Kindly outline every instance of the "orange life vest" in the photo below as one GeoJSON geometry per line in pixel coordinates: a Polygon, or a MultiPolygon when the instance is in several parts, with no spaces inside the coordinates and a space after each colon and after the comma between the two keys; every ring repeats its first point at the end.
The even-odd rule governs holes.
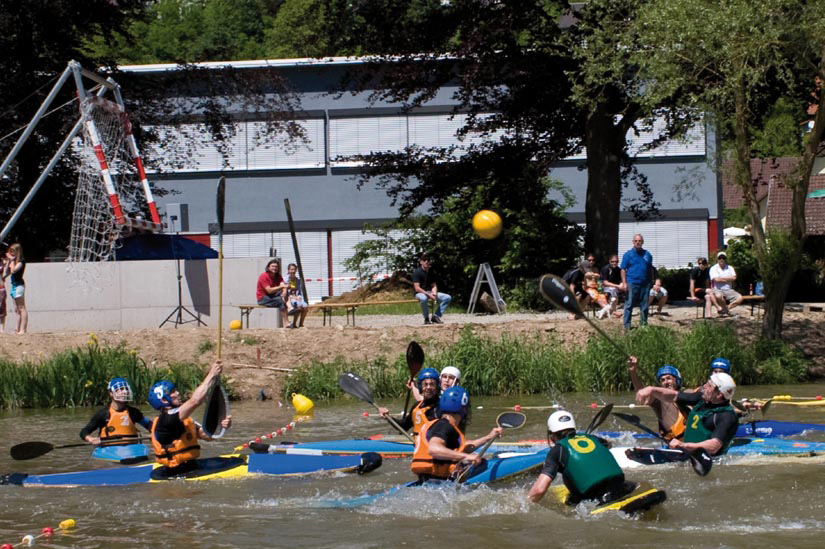
{"type": "Polygon", "coordinates": [[[664,429],[663,425],[660,422],[660,430],[665,440],[669,442],[671,440],[675,438],[681,439],[684,434],[686,426],[686,416],[680,407],[678,410],[678,419],[671,425],[669,429],[664,429]]]}
{"type": "Polygon", "coordinates": [[[177,467],[188,461],[198,458],[200,454],[200,447],[198,443],[197,431],[197,427],[194,421],[189,416],[182,421],[185,431],[181,438],[174,441],[170,444],[161,444],[156,438],[155,433],[159,418],[158,417],[153,420],[151,431],[151,439],[153,450],[156,456],[156,461],[171,468],[177,467]]]}
{"type": "Polygon", "coordinates": [[[420,401],[412,410],[413,428],[413,432],[414,436],[417,436],[424,425],[429,421],[430,421],[426,414],[433,406],[423,406],[424,401],[420,401]]]}
{"type": "Polygon", "coordinates": [[[130,416],[128,407],[121,411],[116,410],[114,405],[110,405],[109,414],[109,419],[106,425],[101,428],[99,436],[102,439],[138,438],[138,431],[130,416]]]}
{"type": "MultiPolygon", "coordinates": [[[[430,453],[429,448],[429,441],[427,438],[427,433],[430,427],[439,419],[429,421],[423,425],[417,437],[411,467],[412,472],[419,475],[426,475],[437,478],[448,479],[455,468],[456,463],[452,461],[438,460],[434,459],[430,453]]],[[[456,451],[463,452],[465,447],[465,435],[453,424],[453,428],[458,432],[460,444],[456,451]]]]}

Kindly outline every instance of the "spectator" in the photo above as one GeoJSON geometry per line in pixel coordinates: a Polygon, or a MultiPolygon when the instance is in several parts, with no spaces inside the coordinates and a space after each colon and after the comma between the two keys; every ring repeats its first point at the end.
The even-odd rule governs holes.
{"type": "Polygon", "coordinates": [[[287,285],[284,291],[283,295],[287,308],[287,316],[293,315],[293,320],[291,324],[286,327],[291,328],[303,327],[307,312],[307,304],[302,294],[301,284],[296,275],[297,267],[295,263],[288,264],[288,276],[287,285]],[[296,325],[296,316],[297,318],[298,325],[296,325]]]}
{"type": "Polygon", "coordinates": [[[281,322],[281,326],[287,327],[287,312],[282,293],[286,286],[280,271],[280,262],[276,259],[272,259],[267,263],[265,272],[260,275],[257,282],[256,293],[256,297],[258,305],[280,309],[281,322]]]}
{"type": "Polygon", "coordinates": [[[610,306],[608,300],[608,296],[603,292],[603,288],[601,284],[600,277],[596,272],[593,271],[585,273],[585,282],[586,292],[590,298],[590,302],[598,304],[601,308],[597,313],[597,318],[604,319],[610,312],[610,306]]]}
{"type": "Polygon", "coordinates": [[[4,252],[0,257],[0,333],[4,333],[6,317],[6,291],[4,283],[6,272],[7,263],[8,261],[4,252]]]}
{"type": "Polygon", "coordinates": [[[716,305],[719,312],[719,316],[730,316],[729,310],[741,304],[743,300],[742,295],[732,289],[732,285],[736,279],[736,273],[734,268],[727,263],[727,257],[725,251],[720,251],[717,255],[717,264],[710,269],[710,277],[713,295],[716,301],[716,305]]]}
{"type": "Polygon", "coordinates": [[[626,332],[631,326],[632,310],[634,306],[639,308],[641,326],[647,325],[648,300],[652,279],[653,263],[651,254],[643,248],[644,239],[641,234],[634,234],[633,239],[633,247],[623,255],[621,263],[622,288],[626,293],[623,324],[626,332]]]}
{"type": "Polygon", "coordinates": [[[713,292],[709,291],[710,285],[710,278],[707,258],[700,256],[697,260],[697,265],[693,267],[690,273],[690,282],[689,295],[688,299],[698,304],[703,303],[705,310],[705,317],[711,317],[711,305],[716,306],[716,300],[713,292]]]}
{"type": "Polygon", "coordinates": [[[621,270],[619,267],[619,258],[617,254],[610,255],[609,263],[602,267],[600,275],[605,294],[607,294],[610,305],[610,311],[615,315],[621,315],[616,311],[619,300],[623,297],[625,293],[622,289],[622,283],[621,270]]]}
{"type": "MultiPolygon", "coordinates": [[[[585,274],[592,271],[592,265],[590,261],[586,260],[582,260],[576,267],[564,274],[563,280],[568,283],[571,292],[575,297],[581,309],[584,310],[589,303],[591,299],[585,288],[585,274]]],[[[575,315],[569,315],[571,320],[576,318],[575,315]]]]}
{"type": "Polygon", "coordinates": [[[2,274],[2,278],[9,278],[11,284],[10,295],[14,302],[18,316],[17,334],[22,334],[26,333],[28,316],[25,301],[25,284],[23,276],[25,271],[26,263],[23,256],[22,247],[18,242],[10,246],[6,254],[6,263],[2,274]]]}
{"type": "Polygon", "coordinates": [[[648,306],[655,304],[654,301],[657,305],[657,309],[656,314],[662,315],[663,314],[668,314],[662,312],[662,307],[667,303],[668,297],[668,292],[662,285],[661,279],[656,278],[653,286],[650,291],[648,306]]]}
{"type": "Polygon", "coordinates": [[[422,313],[424,317],[424,324],[443,324],[442,317],[451,300],[451,296],[445,293],[438,292],[437,281],[437,276],[435,272],[431,267],[432,261],[428,254],[425,252],[419,256],[419,267],[414,270],[412,278],[415,296],[420,302],[422,313]],[[438,308],[430,318],[429,311],[428,301],[433,301],[438,303],[438,308]]]}

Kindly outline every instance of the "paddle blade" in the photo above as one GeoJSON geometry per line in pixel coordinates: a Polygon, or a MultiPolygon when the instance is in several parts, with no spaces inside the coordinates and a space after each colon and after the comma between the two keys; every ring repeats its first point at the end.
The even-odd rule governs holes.
{"type": "Polygon", "coordinates": [[[760,410],[762,414],[763,419],[764,418],[773,401],[773,399],[771,398],[764,402],[764,403],[760,410]]]}
{"type": "Polygon", "coordinates": [[[526,415],[520,412],[504,412],[499,414],[496,420],[497,425],[504,429],[519,429],[526,423],[526,415]]]}
{"type": "Polygon", "coordinates": [[[422,368],[424,360],[424,352],[420,345],[415,341],[411,341],[408,346],[406,352],[406,359],[410,374],[410,379],[414,378],[422,368]]]}
{"type": "Polygon", "coordinates": [[[228,414],[229,407],[228,398],[224,389],[219,380],[213,386],[206,400],[207,404],[204,413],[202,424],[203,431],[213,438],[220,438],[224,435],[226,431],[221,424],[228,414]]]}
{"type": "Polygon", "coordinates": [[[570,290],[569,286],[564,280],[557,276],[552,274],[546,274],[540,278],[539,289],[542,296],[558,308],[563,309],[577,316],[584,316],[578,302],[570,290]]]}
{"type": "Polygon", "coordinates": [[[22,443],[14,446],[10,449],[11,458],[15,460],[27,460],[39,457],[53,450],[55,447],[52,443],[37,441],[36,441],[22,443]]]}
{"type": "Polygon", "coordinates": [[[601,425],[610,414],[613,407],[613,403],[608,403],[595,415],[590,424],[587,428],[585,432],[588,434],[592,433],[596,428],[601,425]]]}
{"type": "Polygon", "coordinates": [[[703,450],[692,454],[688,454],[690,458],[690,461],[694,471],[700,476],[705,476],[710,472],[713,462],[711,457],[703,450]]]}
{"type": "Polygon", "coordinates": [[[224,230],[225,208],[225,193],[226,179],[223,175],[218,182],[216,196],[216,213],[219,231],[219,235],[222,237],[224,230]]]}
{"type": "Polygon", "coordinates": [[[384,458],[378,453],[374,452],[368,452],[361,454],[361,465],[355,471],[360,475],[364,475],[380,467],[384,458]]]}
{"type": "Polygon", "coordinates": [[[339,386],[344,392],[365,402],[374,405],[369,385],[365,381],[355,374],[351,372],[348,372],[341,375],[338,380],[339,386]]]}

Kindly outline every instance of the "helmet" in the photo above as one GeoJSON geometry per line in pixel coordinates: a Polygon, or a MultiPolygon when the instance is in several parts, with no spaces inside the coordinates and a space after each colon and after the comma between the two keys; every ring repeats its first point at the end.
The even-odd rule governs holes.
{"type": "Polygon", "coordinates": [[[443,376],[447,375],[455,377],[455,383],[459,382],[461,378],[461,372],[457,367],[453,366],[447,366],[443,368],[440,375],[443,376]]]}
{"type": "Polygon", "coordinates": [[[672,365],[666,364],[657,370],[656,375],[656,380],[660,381],[661,377],[665,375],[670,375],[676,378],[677,389],[681,388],[682,384],[682,379],[679,370],[672,365]]]}
{"type": "Polygon", "coordinates": [[[719,372],[721,373],[715,373],[710,376],[710,380],[719,390],[722,395],[728,400],[732,399],[737,384],[729,374],[719,372]]]}
{"type": "Polygon", "coordinates": [[[424,380],[429,379],[435,380],[437,386],[439,382],[439,375],[437,371],[433,368],[425,368],[419,373],[418,378],[418,387],[420,391],[424,380]]]}
{"type": "Polygon", "coordinates": [[[548,432],[556,433],[571,429],[575,430],[576,428],[575,421],[571,413],[565,410],[559,410],[550,415],[547,421],[548,432]]]}
{"type": "Polygon", "coordinates": [[[723,370],[726,374],[730,375],[731,367],[730,363],[727,359],[719,357],[712,360],[710,366],[711,374],[714,369],[719,369],[723,370]]]}
{"type": "Polygon", "coordinates": [[[107,389],[109,392],[114,393],[119,390],[125,389],[126,391],[125,395],[121,395],[120,397],[115,399],[121,402],[128,402],[133,400],[132,390],[127,380],[121,377],[117,377],[112,379],[108,384],[107,389]]]}
{"type": "Polygon", "coordinates": [[[150,405],[157,410],[161,410],[164,406],[168,406],[171,401],[171,393],[176,390],[175,386],[172,382],[163,380],[153,384],[149,391],[148,400],[150,405]]]}
{"type": "Polygon", "coordinates": [[[440,397],[439,408],[442,413],[458,413],[465,417],[469,404],[469,395],[463,387],[454,386],[444,391],[440,397]]]}

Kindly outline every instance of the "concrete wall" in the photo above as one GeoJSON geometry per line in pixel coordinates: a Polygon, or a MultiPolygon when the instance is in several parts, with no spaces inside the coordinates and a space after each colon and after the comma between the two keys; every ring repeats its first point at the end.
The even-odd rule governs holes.
{"type": "MultiPolygon", "coordinates": [[[[176,262],[172,260],[159,261],[133,261],[75,265],[64,263],[28,263],[25,271],[26,295],[30,332],[48,332],[156,329],[178,306],[176,262]]],[[[219,296],[219,263],[217,259],[180,261],[182,305],[200,317],[208,326],[217,328],[219,296]]],[[[223,259],[223,325],[226,330],[231,320],[241,318],[237,305],[254,304],[257,278],[264,270],[269,257],[223,259]]],[[[250,316],[250,328],[274,328],[279,326],[279,316],[274,309],[255,309],[250,316]]],[[[17,320],[12,301],[7,299],[7,328],[15,328],[17,320]]],[[[163,329],[174,329],[175,314],[163,329]]],[[[183,312],[183,320],[193,320],[192,316],[183,312]]],[[[182,325],[194,327],[197,322],[182,325]]]]}

